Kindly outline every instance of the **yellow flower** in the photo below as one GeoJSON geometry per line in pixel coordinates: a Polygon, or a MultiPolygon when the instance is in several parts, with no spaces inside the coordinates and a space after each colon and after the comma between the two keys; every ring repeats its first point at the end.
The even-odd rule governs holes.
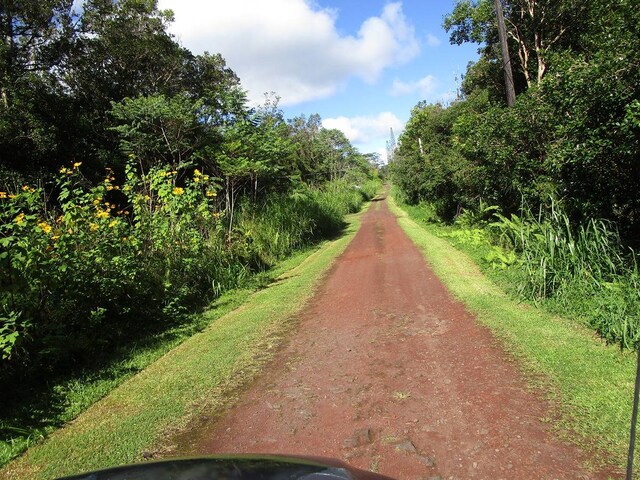
{"type": "Polygon", "coordinates": [[[207,191],[206,194],[207,197],[216,197],[217,195],[217,193],[212,191],[207,191]]]}
{"type": "Polygon", "coordinates": [[[59,240],[60,236],[59,235],[55,235],[51,237],[52,242],[53,241],[55,241],[59,240]]]}
{"type": "Polygon", "coordinates": [[[110,222],[108,226],[110,228],[112,228],[118,223],[117,220],[114,220],[110,222]]]}
{"type": "Polygon", "coordinates": [[[95,199],[93,202],[93,204],[97,206],[98,205],[100,204],[101,200],[102,199],[95,199]]]}
{"type": "Polygon", "coordinates": [[[91,223],[90,226],[90,231],[94,232],[94,231],[98,230],[99,226],[99,225],[95,223],[91,223]]]}
{"type": "Polygon", "coordinates": [[[13,199],[17,197],[16,196],[15,194],[9,194],[8,197],[9,199],[13,199]]]}
{"type": "Polygon", "coordinates": [[[183,194],[184,193],[184,189],[180,187],[174,187],[173,192],[173,194],[179,196],[183,194]]]}
{"type": "Polygon", "coordinates": [[[20,225],[25,222],[24,221],[25,214],[24,213],[20,213],[14,220],[18,225],[20,225]]]}
{"type": "MultiPolygon", "coordinates": [[[[59,173],[64,174],[68,174],[69,172],[69,171],[66,167],[62,167],[59,171],[59,173]]],[[[24,190],[24,187],[23,188],[24,190]]]]}
{"type": "Polygon", "coordinates": [[[47,234],[48,234],[51,232],[52,228],[48,223],[43,221],[43,222],[38,223],[38,227],[44,232],[47,234]]]}
{"type": "Polygon", "coordinates": [[[77,168],[81,166],[82,164],[82,162],[76,162],[73,164],[73,168],[77,168]]]}
{"type": "Polygon", "coordinates": [[[152,198],[148,195],[145,195],[144,198],[147,202],[148,201],[152,198]]]}
{"type": "Polygon", "coordinates": [[[106,190],[109,191],[114,190],[114,187],[113,186],[109,184],[109,185],[106,186],[106,190]]]}
{"type": "Polygon", "coordinates": [[[26,192],[27,190],[28,192],[29,188],[27,185],[25,185],[21,187],[21,190],[26,192]]]}
{"type": "Polygon", "coordinates": [[[200,178],[198,177],[194,177],[194,181],[195,183],[199,183],[200,182],[200,178]]]}
{"type": "Polygon", "coordinates": [[[194,172],[194,176],[197,177],[202,176],[202,174],[200,170],[199,169],[195,169],[194,172]]]}
{"type": "Polygon", "coordinates": [[[210,177],[208,176],[210,175],[204,175],[203,178],[204,181],[208,181],[210,177]]]}
{"type": "Polygon", "coordinates": [[[5,192],[0,191],[0,199],[4,199],[7,198],[7,193],[5,192]]]}
{"type": "Polygon", "coordinates": [[[107,211],[99,211],[96,215],[97,219],[98,218],[104,219],[109,217],[109,212],[107,211]]]}

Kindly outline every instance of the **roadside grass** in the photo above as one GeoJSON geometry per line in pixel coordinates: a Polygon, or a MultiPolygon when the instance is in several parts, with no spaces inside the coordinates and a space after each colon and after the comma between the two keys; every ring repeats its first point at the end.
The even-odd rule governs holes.
{"type": "MultiPolygon", "coordinates": [[[[284,263],[278,268],[258,273],[246,280],[242,287],[226,292],[213,303],[206,315],[189,315],[188,321],[180,323],[169,329],[124,345],[111,356],[112,361],[105,359],[103,367],[85,371],[68,378],[62,378],[38,389],[32,389],[22,392],[19,406],[4,414],[9,416],[0,424],[0,428],[13,433],[11,440],[0,441],[0,467],[5,465],[26,449],[43,440],[46,436],[74,418],[112,390],[191,336],[205,328],[208,324],[237,307],[254,291],[267,285],[283,272],[284,263]]],[[[292,261],[306,256],[314,249],[310,248],[298,254],[292,261]]]]}
{"type": "MultiPolygon", "coordinates": [[[[141,355],[138,360],[144,364],[144,355],[160,358],[116,388],[64,427],[54,432],[45,440],[31,447],[27,452],[0,471],[0,478],[15,479],[46,479],[142,460],[142,454],[161,447],[169,435],[179,432],[192,419],[206,411],[208,415],[215,414],[231,402],[235,394],[255,378],[282,338],[295,324],[295,314],[300,311],[333,261],[346,247],[359,227],[359,214],[347,216],[347,227],[341,238],[323,243],[310,254],[309,250],[299,253],[279,264],[275,281],[252,294],[252,289],[239,290],[221,297],[212,310],[204,313],[202,321],[209,325],[171,350],[168,344],[161,350],[141,355]]],[[[107,384],[95,388],[109,390],[107,384]]]]}
{"type": "Polygon", "coordinates": [[[592,455],[591,467],[602,467],[612,463],[623,469],[626,461],[635,372],[635,355],[604,342],[587,327],[573,320],[556,316],[526,303],[519,302],[510,297],[485,276],[471,258],[434,233],[439,228],[417,223],[389,197],[389,206],[403,229],[422,251],[426,259],[451,292],[467,306],[477,317],[500,340],[507,352],[515,357],[533,388],[539,388],[547,397],[553,409],[551,417],[543,420],[552,423],[557,435],[578,445],[592,455]]]}

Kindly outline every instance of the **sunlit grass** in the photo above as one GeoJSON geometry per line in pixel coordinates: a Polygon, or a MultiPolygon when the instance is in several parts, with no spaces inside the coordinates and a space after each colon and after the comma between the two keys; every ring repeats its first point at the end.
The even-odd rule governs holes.
{"type": "Polygon", "coordinates": [[[453,247],[449,241],[430,232],[433,227],[417,223],[391,201],[389,206],[397,216],[401,226],[421,250],[438,275],[454,295],[466,304],[470,311],[500,339],[506,350],[516,357],[520,366],[531,384],[540,388],[555,407],[552,416],[558,434],[582,446],[591,456],[595,466],[611,461],[621,467],[625,465],[635,370],[635,356],[630,352],[621,352],[618,347],[607,345],[579,322],[557,316],[513,299],[484,276],[469,256],[453,247]]]}
{"type": "MultiPolygon", "coordinates": [[[[242,306],[221,317],[217,309],[204,314],[204,319],[211,324],[201,332],[194,335],[118,387],[64,428],[53,433],[46,441],[29,449],[26,454],[7,466],[0,475],[9,478],[51,478],[140,460],[142,451],[156,449],[166,441],[165,432],[179,430],[194,416],[206,410],[208,414],[221,411],[236,391],[255,377],[282,337],[295,323],[295,314],[310,297],[316,285],[337,255],[341,253],[357,230],[358,216],[351,216],[345,234],[337,240],[325,243],[310,255],[301,253],[280,265],[278,281],[252,294],[242,306]]],[[[248,297],[247,292],[227,296],[228,310],[248,297]]]]}

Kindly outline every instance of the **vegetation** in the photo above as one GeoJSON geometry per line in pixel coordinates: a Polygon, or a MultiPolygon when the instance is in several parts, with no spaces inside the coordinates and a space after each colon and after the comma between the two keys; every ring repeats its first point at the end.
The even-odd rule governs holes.
{"type": "MultiPolygon", "coordinates": [[[[474,259],[451,245],[451,229],[442,225],[423,223],[424,210],[416,207],[408,207],[409,216],[391,201],[390,206],[399,218],[400,225],[421,250],[428,261],[453,294],[465,303],[505,346],[506,350],[517,358],[532,385],[540,387],[554,408],[548,419],[562,437],[579,444],[590,456],[593,467],[608,465],[612,462],[622,468],[625,466],[633,395],[633,382],[636,356],[630,351],[621,352],[617,346],[609,345],[595,337],[590,330],[565,317],[555,315],[509,298],[502,289],[480,272],[474,260],[490,252],[490,247],[479,239],[472,229],[466,229],[466,233],[453,239],[474,257],[474,259]]],[[[504,270],[498,267],[484,272],[504,274],[504,270]]]]}
{"type": "Polygon", "coordinates": [[[449,105],[418,103],[412,112],[389,169],[402,199],[410,205],[427,204],[431,219],[464,227],[456,234],[461,241],[486,243],[485,263],[506,270],[519,295],[579,318],[596,329],[605,339],[625,347],[634,347],[640,338],[638,314],[640,304],[636,258],[629,247],[637,247],[640,230],[640,205],[638,199],[640,140],[640,77],[636,52],[640,49],[639,18],[634,2],[588,2],[503,0],[517,95],[515,106],[507,108],[493,2],[488,0],[460,0],[444,21],[452,43],[474,42],[480,44],[480,60],[469,66],[457,99],[449,105]]]}
{"type": "Polygon", "coordinates": [[[77,378],[89,378],[136,358],[138,346],[153,343],[153,337],[181,338],[203,326],[190,316],[229,289],[245,284],[257,272],[264,271],[293,253],[341,232],[344,217],[376,192],[378,181],[372,158],[357,151],[340,131],[324,129],[319,116],[285,119],[274,94],[266,95],[263,106],[249,107],[239,79],[218,54],[195,55],[180,46],[168,32],[173,13],[159,10],[156,0],[87,0],[78,14],[71,0],[7,1],[0,11],[0,209],[0,441],[3,463],[55,426],[70,419],[124,377],[105,384],[69,409],[64,403],[73,396],[65,386],[77,378]],[[55,405],[64,412],[49,415],[55,405]]]}
{"type": "MultiPolygon", "coordinates": [[[[295,323],[295,315],[308,299],[334,259],[344,250],[357,231],[359,218],[355,215],[347,218],[346,234],[336,240],[323,243],[319,248],[294,255],[283,262],[261,282],[261,288],[250,295],[248,291],[229,292],[218,299],[214,308],[204,313],[201,324],[208,326],[156,361],[141,374],[133,376],[63,429],[58,430],[2,470],[0,477],[48,479],[90,470],[129,463],[162,453],[172,446],[173,437],[192,420],[200,421],[203,413],[210,415],[222,411],[259,372],[261,367],[276,350],[277,344],[295,323]],[[220,307],[230,313],[221,316],[220,307]],[[242,301],[243,308],[233,310],[242,301]]],[[[163,345],[160,352],[151,348],[147,354],[156,358],[169,349],[172,345],[163,345]]],[[[81,384],[91,383],[82,378],[81,384]]]]}

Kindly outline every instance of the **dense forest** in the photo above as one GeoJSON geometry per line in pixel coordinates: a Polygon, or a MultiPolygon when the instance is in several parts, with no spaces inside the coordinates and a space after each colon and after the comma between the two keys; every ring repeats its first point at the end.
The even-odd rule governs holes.
{"type": "Polygon", "coordinates": [[[364,198],[375,193],[375,156],[360,154],[341,132],[323,128],[318,115],[285,119],[274,94],[267,94],[261,107],[250,107],[239,79],[219,54],[196,55],[179,45],[167,29],[172,21],[172,12],[159,10],[155,0],[87,0],[79,13],[73,10],[72,0],[3,1],[0,13],[0,244],[0,377],[3,393],[18,379],[45,379],[61,371],[90,364],[117,345],[168,325],[291,252],[340,231],[345,213],[356,211],[364,198]]]}
{"type": "Polygon", "coordinates": [[[494,0],[460,0],[443,22],[453,44],[478,43],[480,58],[469,66],[459,87],[458,98],[449,105],[418,103],[398,141],[390,171],[405,202],[410,205],[424,204],[434,221],[454,222],[465,227],[484,227],[476,232],[502,251],[491,251],[486,260],[493,266],[518,271],[518,293],[534,301],[551,300],[583,318],[606,338],[630,347],[640,339],[638,311],[638,272],[635,256],[628,248],[640,245],[640,87],[640,11],[636,1],[512,0],[502,1],[516,101],[508,107],[494,0]]]}

